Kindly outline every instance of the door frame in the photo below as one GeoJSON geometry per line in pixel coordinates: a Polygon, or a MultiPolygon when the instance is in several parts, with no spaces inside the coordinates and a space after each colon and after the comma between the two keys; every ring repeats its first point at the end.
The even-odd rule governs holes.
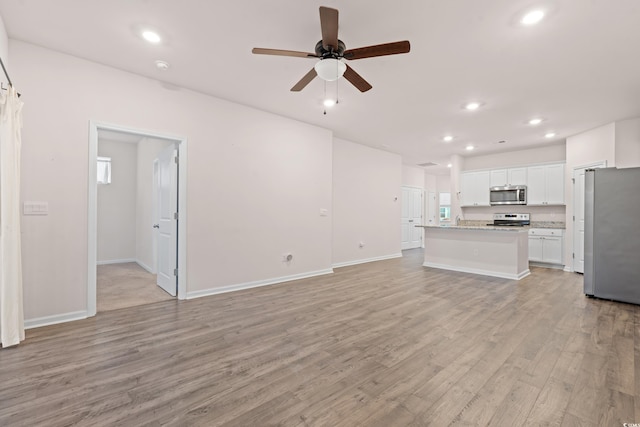
{"type": "Polygon", "coordinates": [[[89,120],[88,174],[88,230],[87,289],[87,316],[96,316],[97,308],[97,274],[96,270],[97,260],[97,168],[98,130],[106,130],[127,133],[141,136],[173,141],[177,144],[180,161],[178,169],[178,209],[179,213],[178,228],[178,299],[186,299],[187,293],[187,217],[187,138],[124,126],[89,120]]]}
{"type": "MultiPolygon", "coordinates": [[[[422,222],[424,222],[425,216],[425,191],[423,187],[420,187],[408,185],[401,185],[401,193],[402,195],[402,190],[406,188],[412,190],[420,190],[421,194],[421,204],[420,202],[421,218],[422,222]]],[[[419,247],[424,248],[424,228],[421,231],[421,242],[420,246],[410,249],[414,249],[419,247]]],[[[401,227],[402,225],[402,212],[401,214],[401,227]]],[[[401,247],[402,245],[402,237],[401,239],[401,247]]],[[[400,250],[406,250],[405,248],[400,250]]],[[[421,224],[424,225],[426,224],[421,224]]]]}
{"type": "MultiPolygon", "coordinates": [[[[583,165],[573,166],[571,179],[572,199],[572,213],[571,232],[572,240],[571,245],[573,257],[571,257],[571,268],[570,272],[575,272],[576,261],[575,256],[577,247],[576,242],[577,238],[576,234],[576,223],[575,219],[576,215],[576,198],[577,194],[576,189],[576,172],[583,169],[598,168],[607,168],[607,160],[603,160],[583,165]]],[[[569,264],[566,262],[565,266],[569,264]]]]}

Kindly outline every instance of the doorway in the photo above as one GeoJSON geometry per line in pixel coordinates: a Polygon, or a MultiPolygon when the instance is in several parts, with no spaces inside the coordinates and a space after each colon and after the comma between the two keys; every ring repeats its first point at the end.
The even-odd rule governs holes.
{"type": "Polygon", "coordinates": [[[574,168],[573,173],[573,238],[573,271],[579,273],[584,273],[584,235],[585,221],[584,217],[585,213],[584,197],[585,189],[585,172],[587,169],[602,168],[606,167],[606,161],[574,168]]]}
{"type": "MultiPolygon", "coordinates": [[[[160,267],[165,272],[169,271],[174,284],[173,289],[169,286],[168,298],[173,298],[169,293],[181,299],[186,298],[186,221],[187,217],[186,200],[187,143],[186,138],[91,121],[90,126],[89,149],[88,246],[88,280],[87,297],[88,313],[91,317],[97,313],[98,281],[97,265],[100,264],[101,272],[111,273],[116,277],[125,277],[138,283],[154,281],[160,267]],[[146,147],[152,146],[151,141],[164,142],[163,148],[170,147],[172,167],[166,170],[170,173],[160,176],[159,168],[159,147],[155,152],[140,144],[137,151],[140,156],[138,160],[140,165],[145,165],[144,179],[136,182],[138,194],[143,194],[147,200],[144,204],[146,211],[137,216],[136,240],[135,256],[127,255],[120,257],[117,252],[109,252],[109,248],[102,247],[98,250],[99,232],[104,234],[103,226],[98,219],[98,170],[103,177],[103,166],[98,167],[99,142],[102,135],[124,135],[144,142],[146,147]],[[161,249],[156,250],[160,240],[157,229],[152,227],[158,224],[162,205],[168,209],[172,202],[164,196],[173,197],[173,207],[170,214],[166,213],[165,232],[169,231],[169,246],[165,245],[172,253],[164,254],[161,249]],[[162,185],[156,185],[155,180],[163,179],[166,192],[162,195],[162,185]],[[155,162],[147,156],[158,156],[155,162]],[[167,268],[167,260],[170,260],[171,268],[167,268]]],[[[151,290],[165,294],[159,287],[155,286],[151,290]]],[[[114,242],[120,246],[124,238],[114,242]]],[[[101,152],[101,158],[109,158],[101,152]]],[[[128,252],[118,252],[128,254],[132,253],[130,248],[128,252]]],[[[143,302],[146,297],[138,297],[143,302]]],[[[140,200],[138,206],[140,211],[140,200]]]]}
{"type": "Polygon", "coordinates": [[[423,229],[415,226],[422,225],[423,209],[423,189],[405,186],[402,187],[401,228],[401,237],[402,235],[401,246],[402,250],[422,247],[423,233],[423,229]]]}

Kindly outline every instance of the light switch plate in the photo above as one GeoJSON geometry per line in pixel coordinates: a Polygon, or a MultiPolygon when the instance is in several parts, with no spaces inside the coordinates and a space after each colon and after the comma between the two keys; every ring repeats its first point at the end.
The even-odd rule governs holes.
{"type": "Polygon", "coordinates": [[[23,215],[48,215],[48,202],[40,201],[25,201],[23,204],[23,215]]]}

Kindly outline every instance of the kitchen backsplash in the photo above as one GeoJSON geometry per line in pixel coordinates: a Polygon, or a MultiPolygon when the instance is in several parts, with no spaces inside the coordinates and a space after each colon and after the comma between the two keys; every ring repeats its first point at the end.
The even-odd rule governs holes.
{"type": "Polygon", "coordinates": [[[493,221],[493,214],[498,213],[529,213],[532,221],[547,221],[564,223],[566,220],[566,213],[565,206],[526,206],[510,205],[508,206],[474,207],[469,207],[463,208],[461,218],[466,220],[493,221]]]}

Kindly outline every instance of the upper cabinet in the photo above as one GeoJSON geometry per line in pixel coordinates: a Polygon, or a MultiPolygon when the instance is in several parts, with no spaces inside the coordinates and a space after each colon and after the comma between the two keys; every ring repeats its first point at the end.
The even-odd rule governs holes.
{"type": "Polygon", "coordinates": [[[479,172],[469,172],[461,174],[461,206],[490,206],[489,192],[490,182],[490,171],[481,171],[479,172]]]}
{"type": "Polygon", "coordinates": [[[532,166],[527,168],[527,205],[564,205],[564,164],[552,164],[550,165],[532,166]]]}
{"type": "Polygon", "coordinates": [[[460,176],[460,201],[461,207],[483,206],[490,206],[489,187],[514,185],[527,185],[527,204],[540,206],[555,205],[564,205],[564,173],[565,167],[564,163],[554,163],[542,165],[466,172],[462,172],[460,176]]]}
{"type": "Polygon", "coordinates": [[[527,185],[527,167],[521,167],[519,168],[499,169],[490,171],[490,187],[499,186],[504,186],[511,185],[509,186],[520,185],[527,185]]]}

